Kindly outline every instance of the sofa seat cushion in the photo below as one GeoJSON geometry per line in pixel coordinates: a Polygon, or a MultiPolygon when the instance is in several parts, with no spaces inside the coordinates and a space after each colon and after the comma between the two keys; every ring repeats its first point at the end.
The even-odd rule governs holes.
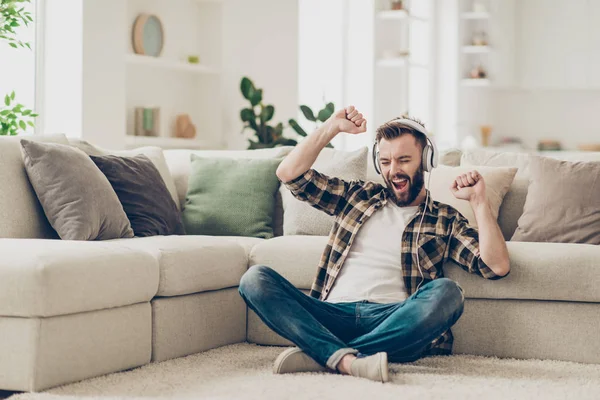
{"type": "Polygon", "coordinates": [[[35,317],[47,317],[124,306],[151,300],[157,292],[159,272],[157,260],[146,252],[129,248],[107,241],[72,241],[29,239],[0,239],[0,316],[35,317]]]}
{"type": "Polygon", "coordinates": [[[231,241],[238,244],[244,248],[248,257],[249,257],[254,246],[269,239],[258,238],[254,237],[238,236],[221,236],[221,238],[231,241]]]}
{"type": "Polygon", "coordinates": [[[221,289],[238,286],[241,277],[247,268],[248,258],[245,248],[231,240],[216,236],[177,236],[158,236],[127,239],[118,239],[111,242],[150,254],[158,261],[160,273],[157,296],[176,296],[221,289]]]}
{"type": "Polygon", "coordinates": [[[469,274],[451,262],[445,264],[445,276],[458,282],[464,290],[466,298],[542,300],[585,302],[600,302],[600,246],[579,244],[518,242],[507,242],[511,266],[511,273],[506,277],[499,280],[485,280],[478,276],[469,274]]]}
{"type": "Polygon", "coordinates": [[[270,267],[279,273],[289,281],[297,288],[306,290],[310,289],[317,270],[318,263],[327,244],[328,236],[289,235],[270,239],[255,245],[250,254],[249,266],[260,264],[265,265],[270,267]]]}

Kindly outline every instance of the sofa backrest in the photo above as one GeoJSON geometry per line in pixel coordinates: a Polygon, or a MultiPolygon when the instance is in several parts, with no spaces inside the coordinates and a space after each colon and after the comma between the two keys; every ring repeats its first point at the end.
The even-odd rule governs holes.
{"type": "Polygon", "coordinates": [[[530,175],[529,165],[532,155],[548,157],[572,162],[583,161],[600,161],[600,152],[564,152],[558,151],[552,152],[526,153],[502,152],[484,149],[475,149],[463,153],[460,162],[461,166],[469,165],[474,166],[478,165],[504,167],[517,167],[518,171],[509,190],[504,199],[499,211],[498,223],[506,240],[510,240],[518,225],[518,220],[522,214],[528,191],[530,175]]]}
{"type": "Polygon", "coordinates": [[[21,138],[54,143],[69,144],[65,135],[49,135],[47,136],[8,137],[0,136],[0,238],[54,238],[58,237],[46,218],[35,192],[29,181],[22,158],[20,142],[21,138]]]}

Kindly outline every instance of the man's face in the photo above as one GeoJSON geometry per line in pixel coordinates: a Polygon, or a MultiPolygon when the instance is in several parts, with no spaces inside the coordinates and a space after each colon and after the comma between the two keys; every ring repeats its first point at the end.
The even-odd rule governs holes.
{"type": "Polygon", "coordinates": [[[379,144],[380,162],[380,166],[384,180],[387,186],[394,195],[397,206],[407,206],[413,203],[423,188],[424,182],[424,175],[421,164],[422,150],[413,135],[409,134],[405,134],[391,140],[382,139],[379,144]]]}

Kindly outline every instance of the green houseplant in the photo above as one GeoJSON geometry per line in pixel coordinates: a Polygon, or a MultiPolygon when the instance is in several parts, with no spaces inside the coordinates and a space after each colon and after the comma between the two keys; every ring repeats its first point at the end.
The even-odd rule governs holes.
{"type": "MultiPolygon", "coordinates": [[[[329,102],[320,110],[315,114],[311,108],[305,105],[301,105],[300,108],[305,118],[310,121],[315,122],[315,130],[324,122],[331,117],[335,110],[335,105],[331,102],[329,102]]],[[[289,119],[288,124],[301,136],[306,137],[307,133],[299,124],[295,119],[289,119]]],[[[330,142],[326,147],[333,148],[330,142]]]]}
{"type": "Polygon", "coordinates": [[[263,89],[257,89],[252,81],[248,77],[243,77],[241,81],[240,87],[242,94],[250,103],[249,107],[242,109],[240,113],[240,117],[244,124],[243,132],[249,129],[255,131],[256,141],[248,139],[249,143],[248,149],[254,149],[269,148],[288,145],[295,146],[298,141],[283,137],[284,125],[280,122],[275,125],[271,122],[274,116],[275,110],[273,105],[264,105],[262,95],[263,89]]]}
{"type": "MultiPolygon", "coordinates": [[[[25,43],[17,39],[15,30],[24,24],[26,27],[32,20],[31,13],[27,12],[23,6],[24,3],[30,3],[30,0],[0,0],[0,40],[5,40],[12,48],[27,48],[31,50],[30,43],[25,43]]],[[[33,119],[38,116],[23,105],[15,102],[15,92],[5,95],[0,107],[0,135],[16,135],[21,131],[26,131],[27,125],[34,127],[33,119]]]]}

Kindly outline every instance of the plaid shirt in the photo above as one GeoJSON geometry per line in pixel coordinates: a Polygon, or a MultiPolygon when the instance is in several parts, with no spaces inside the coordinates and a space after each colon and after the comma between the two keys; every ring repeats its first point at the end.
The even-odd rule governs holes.
{"type": "MultiPolygon", "coordinates": [[[[384,205],[393,195],[386,186],[370,181],[345,181],[339,178],[329,177],[311,169],[302,175],[284,184],[297,199],[308,202],[313,207],[335,217],[334,225],[330,233],[329,240],[319,262],[317,274],[312,285],[310,295],[321,300],[326,299],[340,271],[360,228],[371,215],[384,205]]],[[[409,296],[413,294],[421,282],[426,283],[444,276],[442,267],[445,261],[450,259],[467,271],[489,279],[498,279],[502,277],[497,275],[479,258],[478,231],[469,226],[466,218],[451,206],[434,201],[429,197],[429,201],[420,205],[417,213],[406,226],[402,240],[402,270],[404,283],[409,296]],[[427,207],[417,243],[417,232],[425,205],[427,207]],[[416,251],[418,250],[423,279],[417,265],[416,251]]],[[[448,330],[430,344],[423,355],[451,354],[453,339],[452,332],[448,330]]]]}

